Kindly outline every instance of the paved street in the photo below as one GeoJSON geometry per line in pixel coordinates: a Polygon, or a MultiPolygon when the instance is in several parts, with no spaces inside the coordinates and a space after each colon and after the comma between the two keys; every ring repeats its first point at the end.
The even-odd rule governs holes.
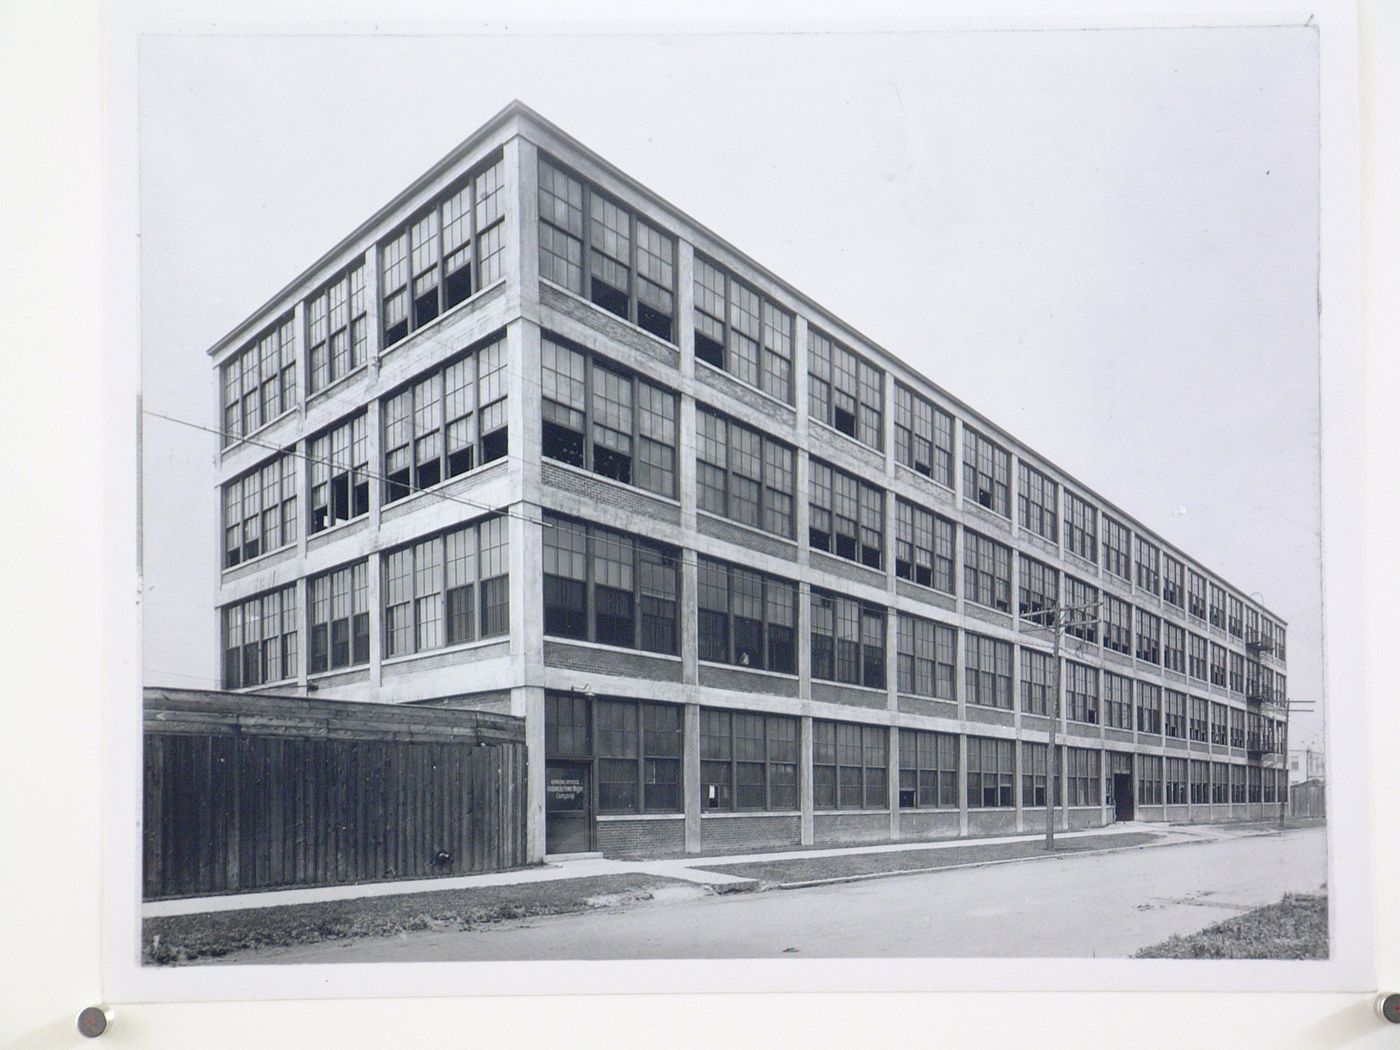
{"type": "Polygon", "coordinates": [[[1026,956],[1125,957],[1174,933],[1191,932],[1277,899],[1286,891],[1317,892],[1327,879],[1325,829],[1311,828],[1274,835],[928,873],[798,890],[731,895],[513,922],[469,932],[428,932],[390,939],[341,942],[247,954],[221,961],[251,963],[673,958],[1026,956]]]}

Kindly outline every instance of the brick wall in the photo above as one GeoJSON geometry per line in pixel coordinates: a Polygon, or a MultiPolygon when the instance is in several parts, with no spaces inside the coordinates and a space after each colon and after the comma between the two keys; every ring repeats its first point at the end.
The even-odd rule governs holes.
{"type": "MultiPolygon", "coordinates": [[[[680,508],[674,504],[652,498],[642,491],[631,487],[613,483],[563,467],[546,460],[542,462],[542,482],[548,488],[593,500],[648,519],[679,526],[681,521],[680,508]]],[[[578,508],[564,505],[560,509],[576,513],[578,508]]]]}
{"type": "Polygon", "coordinates": [[[1015,719],[1012,711],[996,708],[992,708],[969,703],[966,708],[966,718],[969,723],[978,723],[1010,727],[1014,725],[1015,719]]]}
{"type": "Polygon", "coordinates": [[[707,817],[702,814],[701,825],[701,849],[708,850],[747,846],[759,847],[797,844],[801,841],[800,815],[736,817],[707,817]]]}
{"type": "Polygon", "coordinates": [[[1069,819],[1069,826],[1073,829],[1096,827],[1104,826],[1106,822],[1102,814],[1102,810],[1098,807],[1090,808],[1071,808],[1068,813],[1069,819]]]}
{"type": "Polygon", "coordinates": [[[671,370],[679,370],[680,351],[663,344],[599,309],[572,297],[556,288],[542,282],[540,290],[541,305],[552,309],[605,336],[608,340],[620,344],[641,355],[651,359],[671,370]]]}
{"type": "Polygon", "coordinates": [[[996,810],[969,810],[968,815],[968,836],[1015,833],[1016,828],[1015,813],[1014,809],[996,810]]]}
{"type": "Polygon", "coordinates": [[[596,825],[597,848],[607,856],[639,856],[684,853],[684,816],[678,816],[674,819],[660,820],[642,820],[598,821],[596,825]]]}
{"type": "Polygon", "coordinates": [[[886,577],[883,573],[845,558],[833,556],[813,549],[809,554],[811,568],[824,573],[881,590],[886,587],[886,577]]]}
{"type": "Polygon", "coordinates": [[[924,604],[951,612],[956,611],[956,601],[953,597],[926,587],[911,583],[901,578],[896,579],[896,591],[898,595],[920,602],[924,604]]]}
{"type": "Polygon", "coordinates": [[[679,661],[654,658],[638,653],[598,649],[546,639],[544,646],[544,663],[548,666],[607,675],[625,676],[665,681],[681,681],[681,665],[679,661]]]}
{"type": "Polygon", "coordinates": [[[931,700],[924,698],[902,695],[898,696],[898,710],[902,713],[954,719],[958,718],[957,704],[953,702],[943,702],[931,700]]]}
{"type": "Polygon", "coordinates": [[[818,844],[834,844],[856,842],[889,841],[889,814],[884,811],[836,813],[815,814],[814,819],[814,841],[818,844]]]}
{"type": "Polygon", "coordinates": [[[799,694],[799,681],[795,678],[785,678],[767,674],[750,672],[737,668],[711,666],[701,664],[699,668],[699,682],[701,686],[741,692],[752,692],[796,698],[799,694]]]}
{"type": "Polygon", "coordinates": [[[438,668],[452,666],[466,666],[483,661],[497,659],[509,653],[509,639],[502,638],[493,643],[445,652],[429,652],[409,660],[398,660],[382,665],[382,682],[386,684],[406,679],[410,680],[419,673],[438,668]]]}
{"type": "Polygon", "coordinates": [[[774,535],[741,527],[702,512],[697,514],[697,530],[702,535],[774,557],[796,562],[798,558],[798,546],[774,535]]]}
{"type": "Polygon", "coordinates": [[[957,810],[945,811],[905,810],[900,811],[900,839],[931,839],[955,837],[959,836],[959,818],[957,810]]]}
{"type": "Polygon", "coordinates": [[[834,683],[813,681],[811,688],[812,700],[867,708],[886,709],[888,702],[887,694],[882,691],[846,686],[834,683]]]}
{"type": "Polygon", "coordinates": [[[695,378],[699,387],[717,392],[771,418],[776,425],[775,434],[781,438],[786,430],[789,434],[796,425],[796,410],[747,387],[720,370],[696,359],[695,378]]]}

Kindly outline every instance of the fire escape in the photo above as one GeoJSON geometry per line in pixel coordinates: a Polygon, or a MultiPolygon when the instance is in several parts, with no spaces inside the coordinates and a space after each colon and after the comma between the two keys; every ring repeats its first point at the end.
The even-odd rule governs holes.
{"type": "Polygon", "coordinates": [[[1249,709],[1248,716],[1247,753],[1249,759],[1257,761],[1268,755],[1282,753],[1279,731],[1276,727],[1275,717],[1287,718],[1285,700],[1273,686],[1273,670],[1263,666],[1260,656],[1275,652],[1275,642],[1271,635],[1250,629],[1246,639],[1246,649],[1250,663],[1246,684],[1246,699],[1249,709]]]}

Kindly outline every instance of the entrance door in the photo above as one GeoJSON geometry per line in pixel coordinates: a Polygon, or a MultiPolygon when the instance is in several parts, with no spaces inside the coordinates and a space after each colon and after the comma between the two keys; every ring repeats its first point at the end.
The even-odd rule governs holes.
{"type": "Polygon", "coordinates": [[[1132,821],[1134,814],[1134,800],[1131,773],[1115,772],[1113,776],[1113,782],[1115,813],[1115,821],[1132,821]]]}
{"type": "Polygon", "coordinates": [[[588,763],[552,761],[547,764],[546,777],[546,852],[553,854],[588,852],[592,846],[592,827],[591,796],[588,763]]]}

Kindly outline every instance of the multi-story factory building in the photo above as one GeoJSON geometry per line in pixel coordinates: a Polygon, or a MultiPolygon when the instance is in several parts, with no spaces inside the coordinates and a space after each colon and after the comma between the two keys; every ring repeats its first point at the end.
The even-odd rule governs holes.
{"type": "Polygon", "coordinates": [[[526,720],[529,855],[586,851],[680,853],[753,845],[848,842],[1033,831],[1042,826],[1049,764],[1064,787],[1060,824],[1262,818],[1281,799],[1285,624],[1268,609],[522,105],[513,103],[212,348],[222,424],[222,573],[216,602],[226,690],[489,709],[526,720]],[[1087,610],[1069,628],[1057,677],[1044,612],[1063,605],[1087,610]],[[1058,751],[1047,763],[1049,720],[1059,706],[1058,751]]]}

